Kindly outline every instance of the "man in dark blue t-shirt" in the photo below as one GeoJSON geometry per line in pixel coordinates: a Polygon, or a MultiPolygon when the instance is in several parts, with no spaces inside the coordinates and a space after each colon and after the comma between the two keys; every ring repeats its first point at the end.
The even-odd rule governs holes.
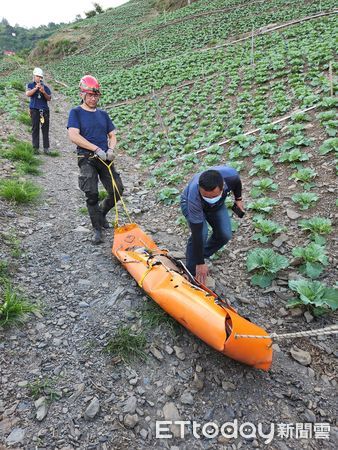
{"type": "Polygon", "coordinates": [[[103,241],[102,227],[106,228],[110,227],[105,216],[121,197],[123,192],[123,185],[120,176],[115,170],[112,161],[114,157],[114,151],[116,144],[115,126],[106,112],[97,108],[100,95],[100,85],[94,77],[87,75],[80,80],[80,95],[82,99],[81,105],[70,110],[67,127],[70,140],[77,145],[78,165],[80,170],[79,181],[79,187],[85,193],[88,211],[94,230],[92,242],[97,245],[103,241]],[[99,177],[108,194],[107,198],[99,206],[98,183],[99,177]]]}
{"type": "Polygon", "coordinates": [[[187,267],[191,274],[200,282],[205,284],[208,273],[208,267],[204,260],[215,253],[231,239],[232,235],[230,218],[225,203],[225,199],[230,192],[233,192],[236,206],[242,211],[244,211],[242,199],[242,185],[237,170],[225,165],[213,167],[206,171],[195,175],[184,190],[181,196],[181,209],[189,225],[191,231],[191,235],[188,241],[186,253],[187,263],[187,267]],[[212,234],[208,240],[208,223],[212,229],[212,234]]]}
{"type": "Polygon", "coordinates": [[[32,144],[36,152],[39,153],[40,123],[43,139],[43,143],[44,153],[48,155],[50,146],[49,141],[49,128],[50,118],[48,102],[51,100],[51,92],[48,86],[45,85],[43,81],[44,74],[40,68],[36,67],[33,72],[33,81],[27,85],[26,95],[30,98],[30,105],[29,105],[32,124],[32,144]]]}

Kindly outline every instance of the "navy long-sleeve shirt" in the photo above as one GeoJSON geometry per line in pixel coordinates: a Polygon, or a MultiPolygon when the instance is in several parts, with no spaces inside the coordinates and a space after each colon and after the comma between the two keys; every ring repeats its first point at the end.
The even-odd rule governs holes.
{"type": "Polygon", "coordinates": [[[223,193],[221,198],[216,204],[210,204],[203,200],[199,190],[199,178],[201,173],[196,174],[185,188],[181,196],[181,201],[186,204],[186,209],[187,213],[186,217],[189,223],[192,235],[192,245],[197,264],[204,264],[202,229],[205,218],[205,212],[211,213],[217,210],[224,205],[225,199],[230,192],[234,193],[235,198],[241,197],[242,191],[242,184],[238,172],[234,169],[225,165],[210,167],[210,170],[215,170],[221,173],[224,181],[223,193]]]}

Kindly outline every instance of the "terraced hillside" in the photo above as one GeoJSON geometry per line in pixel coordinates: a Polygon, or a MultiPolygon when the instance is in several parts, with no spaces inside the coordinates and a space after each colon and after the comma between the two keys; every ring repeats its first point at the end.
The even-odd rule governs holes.
{"type": "Polygon", "coordinates": [[[334,95],[337,88],[335,51],[336,46],[337,24],[335,2],[289,1],[278,0],[267,2],[216,1],[212,2],[200,1],[170,13],[164,11],[156,14],[150,2],[129,3],[115,12],[86,22],[83,26],[90,30],[91,36],[85,47],[77,53],[49,66],[56,79],[67,84],[66,92],[77,102],[77,81],[84,72],[91,72],[101,80],[103,87],[102,104],[109,110],[120,131],[119,149],[139,161],[147,178],[146,185],[157,192],[157,198],[166,205],[175,204],[184,182],[196,171],[225,162],[239,170],[246,181],[247,208],[260,215],[253,216],[255,228],[264,215],[279,219],[283,228],[286,211],[295,207],[315,215],[335,209],[335,192],[325,192],[321,183],[328,173],[334,176],[334,155],[337,148],[337,100],[334,95]],[[292,195],[285,200],[285,189],[293,189],[292,195]],[[325,176],[319,168],[324,164],[325,176]],[[273,182],[274,188],[267,187],[273,182]],[[316,177],[317,183],[311,182],[316,177]]]}
{"type": "MultiPolygon", "coordinates": [[[[329,91],[328,67],[331,61],[333,72],[336,67],[334,58],[336,26],[335,13],[320,16],[273,31],[273,25],[318,14],[318,2],[250,2],[246,4],[234,2],[197,2],[174,13],[163,15],[147,20],[152,13],[148,2],[126,6],[114,14],[108,14],[83,25],[92,33],[92,37],[80,54],[67,57],[50,68],[55,77],[69,86],[69,92],[76,102],[78,80],[84,72],[90,72],[99,77],[104,86],[103,105],[108,105],[123,135],[123,148],[132,154],[138,152],[141,144],[147,166],[157,159],[185,154],[272,121],[297,109],[316,105],[329,91]]],[[[321,12],[334,11],[334,2],[321,2],[321,12]]]]}
{"type": "Polygon", "coordinates": [[[113,230],[107,231],[105,245],[93,251],[88,238],[90,226],[81,193],[76,190],[76,162],[65,129],[69,107],[78,103],[78,81],[86,72],[98,77],[102,85],[101,106],[108,110],[119,131],[116,164],[125,184],[125,201],[133,219],[151,234],[159,245],[174,251],[182,258],[189,232],[178,205],[179,194],[193,174],[213,165],[228,164],[240,171],[246,215],[242,220],[232,216],[233,240],[209,262],[216,292],[225,297],[239,312],[270,332],[285,333],[329,327],[336,323],[338,310],[336,224],[338,216],[337,189],[338,150],[337,87],[337,4],[330,0],[197,0],[186,6],[165,10],[162,1],[134,0],[94,17],[71,24],[32,53],[30,63],[17,59],[3,59],[0,64],[0,237],[0,380],[0,444],[27,449],[91,450],[154,449],[186,450],[195,449],[336,449],[338,444],[336,396],[337,348],[333,335],[275,341],[273,369],[266,373],[256,371],[221,356],[171,320],[144,295],[115,260],[110,259],[113,230]],[[22,161],[22,140],[29,140],[27,101],[20,90],[31,75],[31,65],[43,65],[53,91],[51,136],[56,158],[28,156],[22,161]],[[20,330],[1,327],[3,299],[12,293],[10,285],[24,290],[41,309],[20,330]],[[211,430],[233,421],[261,424],[266,432],[275,423],[275,433],[270,443],[260,434],[241,431],[237,436],[192,432],[192,420],[202,425],[212,422],[211,430]],[[44,188],[41,202],[23,207],[4,199],[3,180],[25,183],[27,179],[44,188]],[[156,437],[156,420],[190,420],[183,439],[177,426],[170,429],[171,439],[156,437]],[[121,346],[137,343],[137,358],[121,360],[121,346]],[[63,43],[63,58],[49,51],[56,42],[63,43]]]}

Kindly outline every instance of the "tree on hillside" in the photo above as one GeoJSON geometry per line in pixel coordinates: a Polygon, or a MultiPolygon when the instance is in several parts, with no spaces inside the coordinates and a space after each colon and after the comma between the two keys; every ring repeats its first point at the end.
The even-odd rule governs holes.
{"type": "Polygon", "coordinates": [[[90,10],[92,11],[85,12],[85,14],[86,18],[90,18],[95,16],[96,15],[96,11],[94,10],[90,10]]]}
{"type": "Polygon", "coordinates": [[[104,12],[103,8],[97,3],[93,3],[94,8],[95,9],[87,12],[85,12],[85,14],[86,18],[90,18],[95,16],[96,14],[100,14],[104,12]]]}
{"type": "Polygon", "coordinates": [[[94,3],[93,5],[97,14],[100,14],[104,12],[103,8],[97,3],[94,3]]]}
{"type": "Polygon", "coordinates": [[[165,10],[168,11],[172,11],[183,7],[188,6],[197,1],[198,0],[155,0],[155,6],[157,10],[161,11],[165,10]]]}

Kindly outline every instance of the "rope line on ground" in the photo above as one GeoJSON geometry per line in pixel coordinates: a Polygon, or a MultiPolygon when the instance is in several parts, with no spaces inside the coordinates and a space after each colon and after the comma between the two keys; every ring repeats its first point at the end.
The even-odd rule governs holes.
{"type": "Polygon", "coordinates": [[[268,339],[276,339],[291,338],[304,337],[321,336],[325,335],[338,334],[338,324],[337,324],[323,328],[315,330],[302,331],[298,332],[286,333],[282,334],[272,333],[268,335],[249,335],[235,334],[235,339],[244,338],[268,339]]]}

